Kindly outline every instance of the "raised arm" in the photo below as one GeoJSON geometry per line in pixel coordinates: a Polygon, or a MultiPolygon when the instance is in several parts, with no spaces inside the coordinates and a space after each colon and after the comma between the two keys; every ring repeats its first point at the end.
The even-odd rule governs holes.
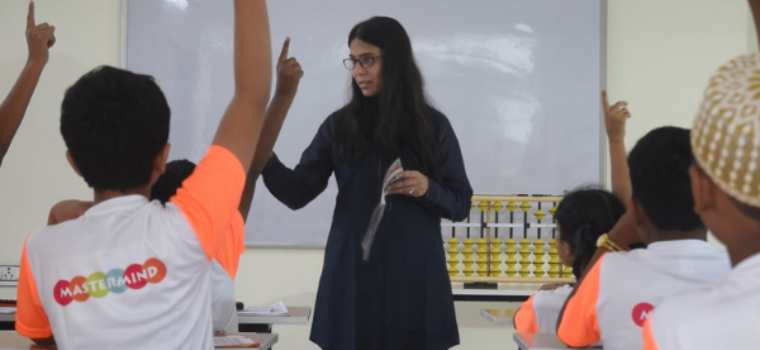
{"type": "Polygon", "coordinates": [[[604,117],[609,147],[612,187],[612,191],[623,203],[627,204],[631,196],[631,188],[629,170],[626,158],[625,137],[625,127],[626,121],[630,118],[630,114],[627,108],[627,102],[619,101],[611,106],[609,105],[606,90],[602,94],[604,117]]]}
{"type": "Polygon", "coordinates": [[[751,9],[754,21],[755,27],[755,32],[758,37],[759,42],[760,40],[760,0],[749,0],[749,4],[751,9]]]}
{"type": "Polygon", "coordinates": [[[284,43],[277,64],[277,79],[275,93],[267,108],[265,120],[257,148],[247,175],[246,184],[240,204],[240,211],[243,217],[246,218],[254,195],[256,182],[262,170],[272,156],[273,148],[288,112],[297,92],[298,87],[303,71],[297,59],[293,57],[288,58],[290,42],[289,37],[284,43]]]}
{"type": "Polygon", "coordinates": [[[213,143],[229,150],[238,158],[245,170],[249,168],[258,143],[265,115],[265,109],[269,98],[271,79],[271,50],[268,18],[265,0],[235,0],[234,47],[234,68],[235,94],[222,118],[213,143]]]}
{"type": "Polygon", "coordinates": [[[30,1],[29,4],[26,25],[26,38],[28,49],[28,56],[26,64],[12,89],[0,106],[0,163],[1,163],[10,146],[12,140],[21,123],[43,70],[48,61],[49,55],[49,48],[55,44],[55,27],[45,23],[36,25],[34,2],[30,1]]]}

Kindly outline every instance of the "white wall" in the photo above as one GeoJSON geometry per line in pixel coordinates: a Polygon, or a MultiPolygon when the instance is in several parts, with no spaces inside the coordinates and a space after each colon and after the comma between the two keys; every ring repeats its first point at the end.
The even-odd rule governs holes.
{"type": "MultiPolygon", "coordinates": [[[[633,116],[628,128],[627,141],[629,145],[653,127],[667,124],[689,127],[707,78],[719,65],[733,55],[758,49],[747,5],[743,0],[608,0],[608,88],[612,99],[625,99],[630,103],[633,116]]],[[[49,206],[58,199],[89,196],[87,189],[65,164],[63,143],[58,132],[59,105],[64,89],[83,73],[98,64],[119,64],[119,51],[121,8],[118,1],[86,0],[66,1],[38,0],[38,19],[49,21],[57,26],[58,42],[23,124],[0,170],[0,222],[4,223],[0,241],[0,264],[16,264],[25,234],[40,228],[45,222],[49,206]]],[[[322,250],[250,249],[242,257],[237,291],[238,299],[253,304],[283,300],[291,304],[312,305],[322,263],[322,250]]],[[[3,48],[0,58],[0,96],[6,95],[21,68],[26,56],[23,34],[26,1],[0,1],[0,42],[3,48]]],[[[479,318],[478,312],[485,304],[504,308],[510,305],[495,303],[458,303],[457,308],[463,345],[458,349],[502,349],[511,347],[511,329],[490,326],[479,318]]],[[[281,337],[279,349],[310,349],[307,339],[308,327],[304,326],[277,327],[281,337]]],[[[0,298],[13,296],[13,290],[0,289],[0,298]]]]}

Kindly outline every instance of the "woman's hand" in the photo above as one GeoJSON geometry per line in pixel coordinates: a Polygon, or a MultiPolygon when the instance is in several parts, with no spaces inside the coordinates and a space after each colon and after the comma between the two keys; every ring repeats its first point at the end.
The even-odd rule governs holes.
{"type": "Polygon", "coordinates": [[[429,187],[429,180],[425,175],[417,171],[405,171],[400,174],[398,179],[390,184],[386,190],[390,194],[396,194],[414,197],[417,198],[424,196],[427,192],[429,187]]]}
{"type": "Polygon", "coordinates": [[[277,78],[275,94],[291,96],[295,96],[301,79],[304,73],[297,59],[293,57],[288,58],[290,38],[287,38],[283,44],[283,47],[277,63],[277,78]]]}

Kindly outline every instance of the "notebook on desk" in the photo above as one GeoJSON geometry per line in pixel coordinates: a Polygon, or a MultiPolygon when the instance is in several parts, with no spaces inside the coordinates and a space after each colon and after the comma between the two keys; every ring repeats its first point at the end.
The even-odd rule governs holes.
{"type": "Polygon", "coordinates": [[[242,335],[228,335],[224,336],[214,336],[214,348],[239,348],[243,347],[250,348],[257,348],[260,346],[260,342],[258,341],[242,335]]]}

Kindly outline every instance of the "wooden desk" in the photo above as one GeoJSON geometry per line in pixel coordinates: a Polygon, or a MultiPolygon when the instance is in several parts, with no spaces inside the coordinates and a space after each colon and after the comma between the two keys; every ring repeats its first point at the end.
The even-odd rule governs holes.
{"type": "MultiPolygon", "coordinates": [[[[55,349],[55,347],[43,347],[34,345],[32,341],[13,332],[5,331],[0,331],[0,349],[5,350],[25,350],[29,349],[36,350],[42,350],[55,349]]],[[[269,350],[278,340],[278,334],[246,333],[239,333],[241,334],[259,341],[261,345],[256,349],[265,350],[269,350]]],[[[250,350],[253,348],[239,348],[242,349],[250,350]]],[[[224,348],[228,350],[232,348],[224,348]]]]}
{"type": "Polygon", "coordinates": [[[520,333],[515,333],[513,337],[514,340],[520,350],[552,350],[583,349],[603,349],[600,347],[578,348],[571,348],[562,343],[555,335],[544,335],[540,334],[534,335],[527,335],[520,333]]]}

